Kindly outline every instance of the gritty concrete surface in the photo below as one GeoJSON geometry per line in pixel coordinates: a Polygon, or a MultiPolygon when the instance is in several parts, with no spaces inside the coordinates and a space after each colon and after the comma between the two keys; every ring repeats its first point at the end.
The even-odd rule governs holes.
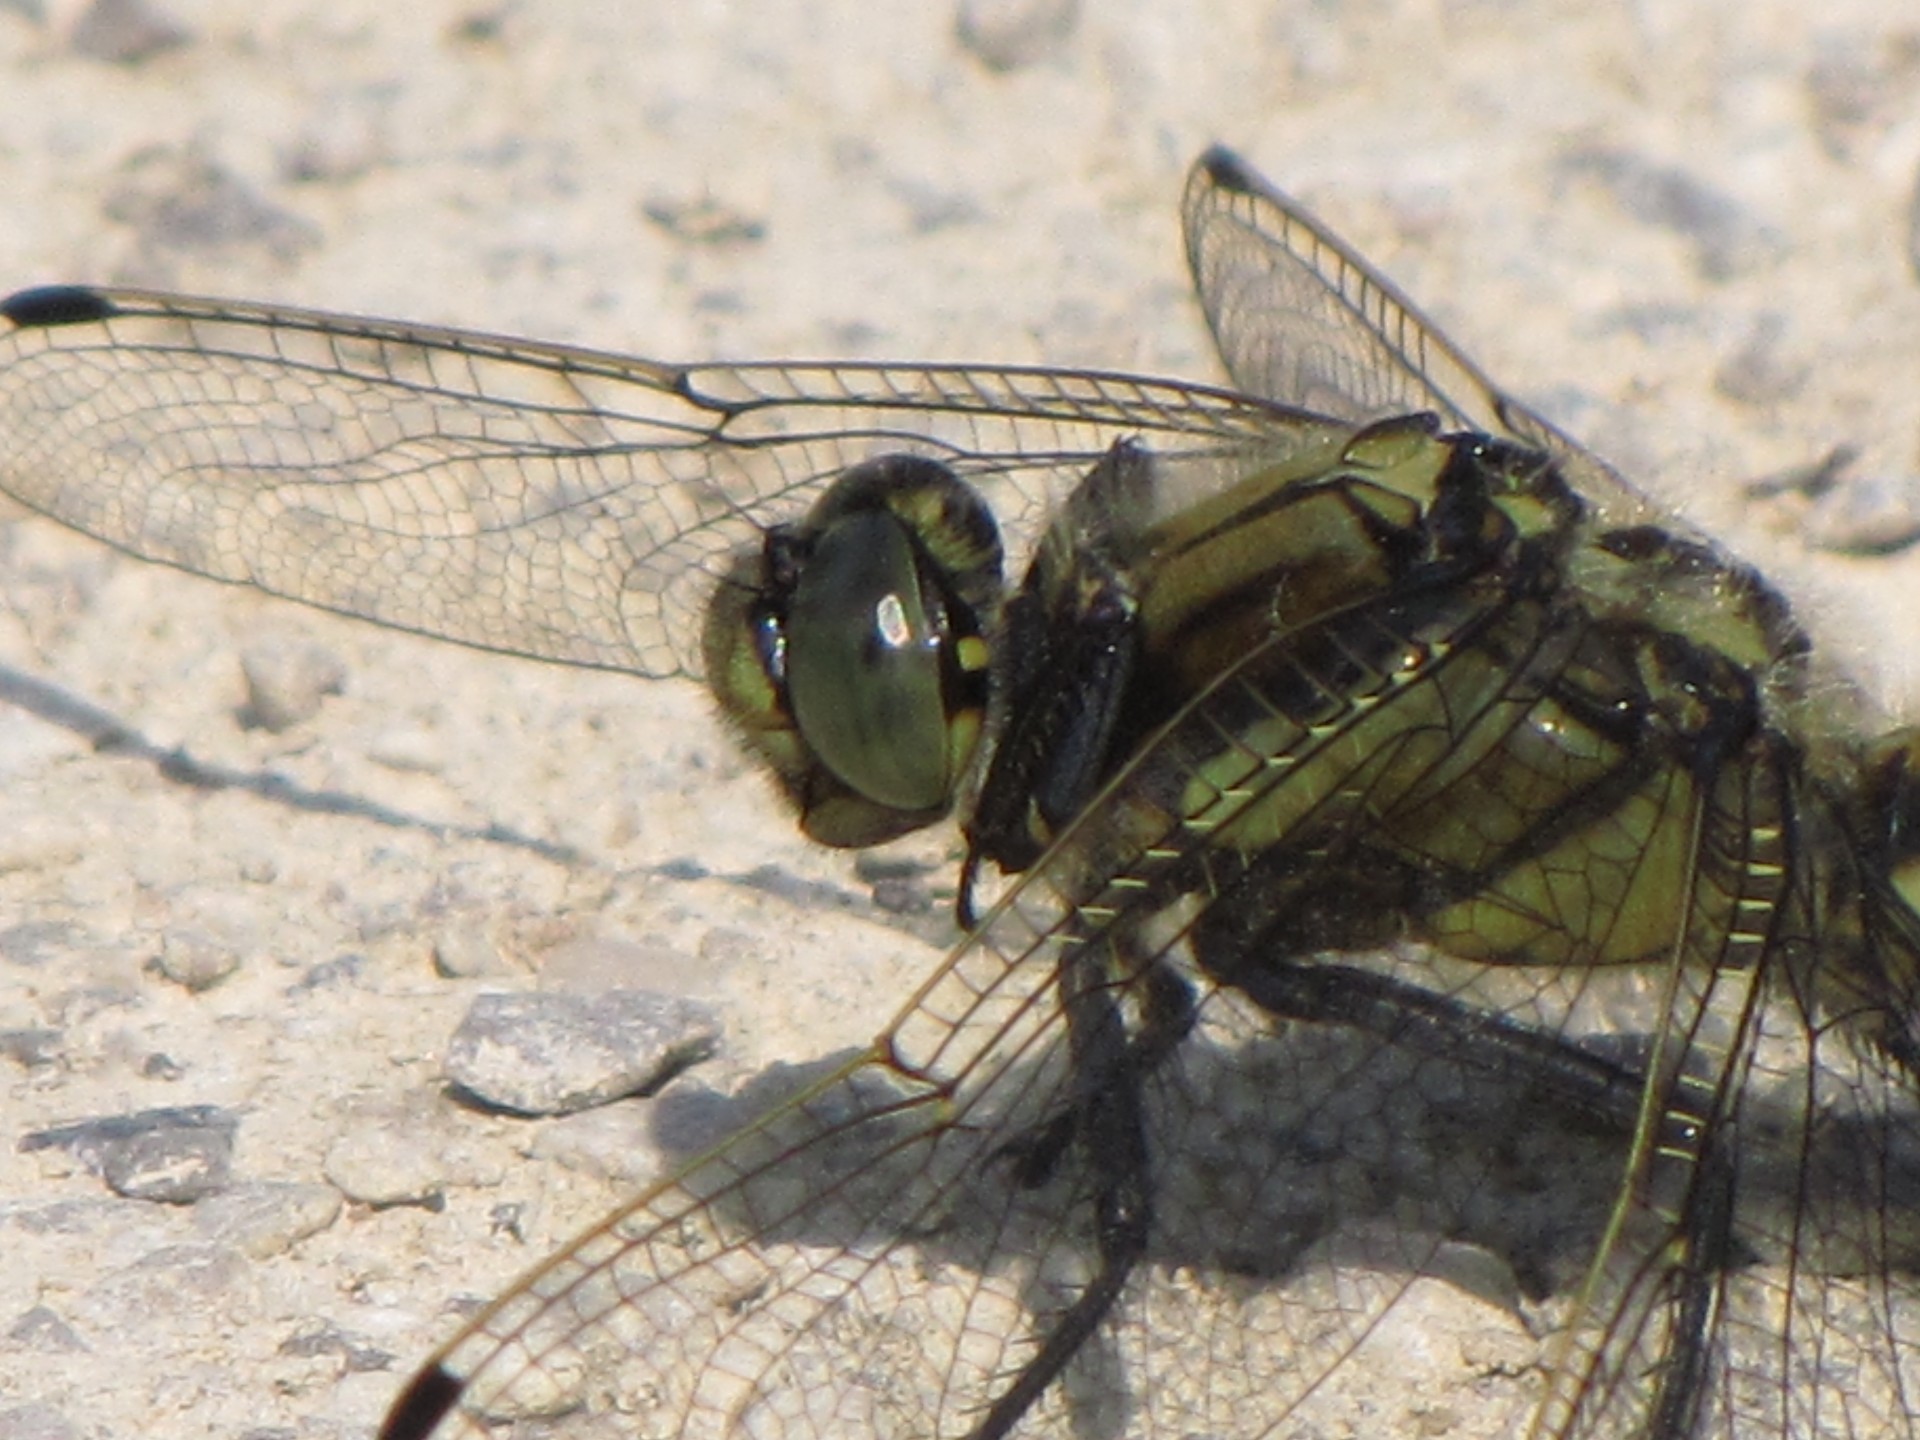
{"type": "MultiPolygon", "coordinates": [[[[1913,708],[1920,553],[1895,549],[1920,453],[1920,298],[1912,236],[1920,145],[1920,18],[1883,0],[1591,6],[1571,0],[978,6],[999,37],[963,45],[949,6],[527,3],[0,3],[0,286],[107,279],[464,325],[674,358],[837,355],[1051,362],[1216,379],[1180,264],[1175,209],[1185,166],[1206,142],[1227,141],[1317,209],[1420,298],[1486,367],[1829,615],[1822,632],[1885,703],[1913,708]],[[1835,500],[1750,499],[1741,482],[1811,464],[1841,441],[1861,449],[1835,500]],[[1842,557],[1822,545],[1865,524],[1891,555],[1842,557]]],[[[0,1383],[0,1435],[359,1437],[455,1317],[653,1172],[647,1125],[513,1120],[448,1104],[439,1059],[475,993],[541,984],[550,961],[717,1004],[725,1037],[697,1078],[724,1091],[775,1059],[814,1059],[871,1035],[936,957],[953,838],[907,843],[885,877],[802,842],[691,687],[540,668],[355,625],[122,560],[39,521],[0,518],[0,1008],[0,1383]],[[195,1104],[237,1115],[226,1193],[188,1206],[120,1197],[68,1149],[15,1150],[28,1132],[86,1118],[195,1104]],[[334,658],[342,681],[277,730],[244,727],[243,656],[311,646],[334,658]],[[171,749],[250,785],[183,784],[171,749]],[[87,706],[143,739],[101,751],[87,706]]],[[[1403,1393],[1352,1368],[1329,1390],[1327,1434],[1487,1434],[1524,1368],[1425,1287],[1392,1313],[1403,1393]]]]}

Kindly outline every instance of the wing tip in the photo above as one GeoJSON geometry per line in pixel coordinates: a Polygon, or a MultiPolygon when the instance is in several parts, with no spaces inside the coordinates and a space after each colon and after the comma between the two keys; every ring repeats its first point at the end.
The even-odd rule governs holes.
{"type": "Polygon", "coordinates": [[[393,1405],[378,1431],[377,1440],[427,1440],[458,1402],[465,1389],[465,1382],[436,1362],[427,1366],[416,1374],[393,1405]]]}
{"type": "Polygon", "coordinates": [[[81,285],[48,285],[21,290],[0,300],[0,317],[9,321],[17,328],[42,328],[81,323],[96,323],[117,314],[117,307],[104,291],[81,285]]]}
{"type": "Polygon", "coordinates": [[[1260,190],[1261,182],[1251,167],[1237,152],[1217,142],[1208,146],[1197,162],[1197,167],[1202,170],[1215,187],[1230,191],[1246,193],[1260,190]]]}

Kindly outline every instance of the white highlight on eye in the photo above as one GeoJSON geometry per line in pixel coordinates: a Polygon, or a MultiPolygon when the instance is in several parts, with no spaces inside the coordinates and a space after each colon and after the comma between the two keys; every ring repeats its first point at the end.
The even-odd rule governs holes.
{"type": "Polygon", "coordinates": [[[884,643],[895,649],[905,648],[914,641],[913,630],[907,616],[906,609],[897,593],[888,593],[875,604],[874,617],[876,632],[884,643]]]}

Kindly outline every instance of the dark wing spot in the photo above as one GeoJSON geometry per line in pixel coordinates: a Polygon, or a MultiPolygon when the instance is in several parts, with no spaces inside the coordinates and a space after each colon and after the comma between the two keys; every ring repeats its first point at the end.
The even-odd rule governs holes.
{"type": "Polygon", "coordinates": [[[19,328],[45,327],[102,321],[117,313],[117,307],[104,293],[89,287],[69,285],[51,285],[22,290],[0,301],[0,314],[19,328]]]}

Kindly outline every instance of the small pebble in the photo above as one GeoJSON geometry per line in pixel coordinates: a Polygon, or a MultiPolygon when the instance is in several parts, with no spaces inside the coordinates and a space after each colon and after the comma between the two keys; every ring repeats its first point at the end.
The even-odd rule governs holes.
{"type": "Polygon", "coordinates": [[[385,164],[392,163],[391,118],[395,98],[392,88],[373,81],[318,97],[307,122],[277,154],[279,178],[293,184],[342,183],[360,179],[385,164]]]}
{"type": "MultiPolygon", "coordinates": [[[[22,1349],[52,1354],[84,1353],[87,1348],[69,1324],[50,1306],[39,1304],[22,1313],[5,1331],[5,1338],[9,1343],[22,1349]]],[[[4,1427],[4,1421],[0,1421],[0,1435],[11,1434],[4,1427]]]]}
{"type": "Polygon", "coordinates": [[[378,736],[368,745],[367,758],[377,764],[400,773],[433,775],[441,772],[445,764],[445,750],[443,742],[437,734],[416,726],[391,728],[378,736]]]}
{"type": "Polygon", "coordinates": [[[29,1070],[52,1064],[61,1054],[61,1032],[53,1028],[31,1027],[0,1030],[0,1054],[29,1070]]]}
{"type": "Polygon", "coordinates": [[[343,692],[347,669],[337,656],[323,646],[311,642],[289,641],[254,645],[242,652],[240,663],[247,694],[239,716],[243,725],[280,734],[312,718],[319,710],[326,697],[343,692]]]}
{"type": "Polygon", "coordinates": [[[339,990],[356,984],[365,971],[367,963],[365,956],[358,952],[349,952],[312,965],[303,972],[300,979],[288,986],[285,992],[290,999],[313,993],[339,990]]]}
{"type": "Polygon", "coordinates": [[[290,264],[318,244],[319,231],[307,221],[273,204],[243,177],[190,151],[155,146],[136,152],[120,169],[101,202],[106,216],[134,228],[141,251],[155,257],[189,255],[201,258],[251,254],[290,264]]]}
{"type": "Polygon", "coordinates": [[[202,1200],[193,1209],[194,1228],[205,1237],[259,1262],[286,1252],[299,1242],[330,1227],[342,1212],[342,1194],[330,1185],[298,1182],[248,1182],[202,1200]]]}
{"type": "Polygon", "coordinates": [[[239,968],[241,958],[237,950],[208,932],[191,928],[170,930],[163,940],[160,953],[154,964],[161,975],[191,992],[198,993],[211,989],[230,976],[239,968]]]}
{"type": "Polygon", "coordinates": [[[185,45],[192,39],[191,33],[147,0],[95,0],[76,20],[69,42],[76,53],[99,61],[133,66],[165,51],[185,45]]]}
{"type": "Polygon", "coordinates": [[[185,1077],[186,1071],[184,1066],[173,1057],[163,1052],[151,1052],[141,1061],[139,1072],[144,1078],[168,1081],[177,1081],[185,1077]]]}
{"type": "Polygon", "coordinates": [[[1489,1326],[1466,1331],[1459,1338],[1462,1358],[1477,1375],[1525,1376],[1537,1372],[1542,1362],[1543,1344],[1508,1326],[1489,1326]]]}
{"type": "Polygon", "coordinates": [[[410,1204],[437,1210],[442,1205],[444,1192],[453,1181],[444,1151],[444,1136],[431,1124],[415,1116],[367,1114],[349,1127],[329,1148],[322,1165],[326,1179],[351,1201],[381,1209],[410,1204]]]}
{"type": "Polygon", "coordinates": [[[279,1354],[298,1357],[327,1356],[338,1358],[348,1373],[380,1372],[392,1369],[397,1359],[392,1353],[332,1325],[321,1323],[306,1329],[283,1342],[279,1348],[279,1354]]]}
{"type": "Polygon", "coordinates": [[[433,961],[436,972],[445,978],[502,978],[514,973],[514,967],[508,963],[493,939],[488,926],[483,920],[471,917],[459,917],[451,920],[439,930],[433,941],[433,961]]]}
{"type": "Polygon", "coordinates": [[[1850,475],[1846,482],[1818,500],[1804,521],[1803,534],[1810,545],[1832,553],[1873,556],[1898,553],[1920,541],[1920,477],[1873,473],[1850,475]]]}
{"type": "Polygon", "coordinates": [[[765,236],[765,223],[731,208],[711,194],[703,194],[691,200],[661,196],[647,199],[642,206],[642,214],[649,221],[677,239],[700,245],[725,245],[758,241],[765,236]]]}
{"type": "Polygon", "coordinates": [[[1055,54],[1075,30],[1079,12],[1078,0],[962,0],[956,19],[956,33],[961,44],[991,70],[1003,72],[1030,66],[1055,54]]]}
{"type": "Polygon", "coordinates": [[[103,1158],[101,1176],[114,1192],[129,1198],[165,1203],[190,1203],[217,1193],[228,1183],[231,1174],[232,1132],[207,1129],[162,1128],[109,1147],[103,1158]]]}
{"type": "Polygon", "coordinates": [[[720,1033],[718,1017],[708,1005],[646,991],[612,990],[596,995],[540,993],[484,995],[476,1000],[450,1042],[444,1069],[448,1079],[488,1106],[531,1116],[564,1114],[656,1089],[673,1075],[714,1053],[720,1033]]]}
{"type": "Polygon", "coordinates": [[[123,1115],[85,1120],[28,1134],[18,1144],[22,1152],[56,1148],[71,1154],[115,1192],[129,1198],[165,1203],[189,1203],[220,1192],[228,1182],[238,1117],[216,1106],[166,1107],[123,1115]]]}

